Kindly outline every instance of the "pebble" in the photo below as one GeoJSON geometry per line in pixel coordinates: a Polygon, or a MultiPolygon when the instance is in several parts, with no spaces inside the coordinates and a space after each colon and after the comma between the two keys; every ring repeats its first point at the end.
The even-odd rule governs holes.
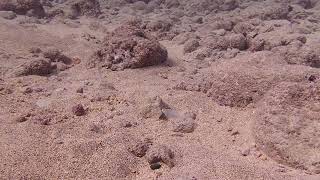
{"type": "Polygon", "coordinates": [[[168,79],[168,75],[164,73],[159,73],[159,76],[164,79],[168,79]]]}
{"type": "Polygon", "coordinates": [[[42,50],[40,48],[36,47],[31,47],[29,50],[30,53],[34,54],[38,54],[42,52],[42,50]]]}
{"type": "Polygon", "coordinates": [[[94,124],[90,125],[90,129],[89,127],[90,131],[97,133],[101,132],[100,131],[100,127],[98,126],[99,125],[94,124]]]}
{"type": "Polygon", "coordinates": [[[33,92],[33,89],[29,87],[26,87],[26,88],[22,90],[23,94],[29,94],[33,92]]]}
{"type": "Polygon", "coordinates": [[[265,161],[268,159],[266,155],[262,154],[258,157],[262,160],[265,161]]]}
{"type": "Polygon", "coordinates": [[[190,112],[186,112],[182,113],[175,110],[169,109],[164,109],[163,112],[165,116],[171,123],[173,132],[186,133],[190,133],[194,131],[196,125],[195,121],[196,117],[196,114],[190,112]]]}
{"type": "Polygon", "coordinates": [[[230,134],[233,136],[240,134],[239,131],[235,130],[230,134]]]}
{"type": "Polygon", "coordinates": [[[78,93],[83,93],[84,91],[82,87],[79,88],[75,91],[78,93]]]}
{"type": "Polygon", "coordinates": [[[74,106],[73,105],[72,110],[73,114],[77,116],[83,116],[87,113],[86,112],[84,108],[83,105],[79,104],[78,104],[74,106]]]}
{"type": "Polygon", "coordinates": [[[173,151],[166,146],[164,145],[153,145],[147,152],[146,157],[150,165],[153,164],[162,162],[171,168],[172,167],[174,167],[174,163],[173,161],[174,155],[173,151]]]}
{"type": "Polygon", "coordinates": [[[197,178],[193,176],[189,177],[191,176],[181,176],[175,179],[178,180],[197,180],[197,178]]]}
{"type": "Polygon", "coordinates": [[[317,81],[315,80],[317,79],[316,76],[312,75],[308,77],[308,80],[311,82],[317,81]]]}
{"type": "Polygon", "coordinates": [[[164,108],[165,109],[169,107],[164,103],[160,97],[155,97],[151,99],[150,100],[150,101],[146,106],[141,109],[140,113],[140,117],[147,119],[150,118],[162,119],[166,119],[166,118],[163,112],[164,108]]]}
{"type": "Polygon", "coordinates": [[[241,155],[244,156],[248,156],[250,153],[250,148],[246,148],[242,150],[241,151],[241,155]]]}
{"type": "Polygon", "coordinates": [[[18,117],[17,117],[15,121],[20,123],[24,122],[28,120],[25,116],[20,116],[18,117]]]}
{"type": "Polygon", "coordinates": [[[140,141],[138,142],[133,144],[128,148],[129,152],[130,152],[137,157],[141,157],[145,156],[147,151],[148,151],[150,144],[151,143],[140,141]]]}
{"type": "Polygon", "coordinates": [[[159,163],[154,163],[150,165],[150,168],[153,170],[160,169],[161,168],[161,164],[159,163]]]}

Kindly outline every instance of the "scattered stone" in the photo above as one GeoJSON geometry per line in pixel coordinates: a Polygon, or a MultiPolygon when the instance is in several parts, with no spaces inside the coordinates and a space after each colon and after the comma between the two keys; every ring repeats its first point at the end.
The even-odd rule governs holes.
{"type": "Polygon", "coordinates": [[[231,135],[234,136],[241,134],[240,133],[240,132],[236,130],[232,130],[232,131],[231,135]]]}
{"type": "Polygon", "coordinates": [[[220,36],[224,36],[226,34],[226,30],[224,29],[220,29],[213,31],[213,33],[220,36]]]}
{"type": "Polygon", "coordinates": [[[50,122],[53,120],[51,119],[53,118],[44,116],[42,117],[37,117],[34,119],[37,124],[44,125],[50,125],[50,122]]]}
{"type": "Polygon", "coordinates": [[[266,44],[265,40],[257,38],[254,39],[249,42],[250,46],[249,44],[250,48],[248,49],[251,51],[260,51],[264,50],[265,42],[266,44]]]}
{"type": "Polygon", "coordinates": [[[31,47],[29,50],[30,53],[34,54],[38,54],[42,52],[42,50],[40,48],[36,47],[31,47]]]}
{"type": "Polygon", "coordinates": [[[234,25],[234,24],[231,20],[225,19],[217,19],[212,25],[214,28],[214,30],[223,29],[226,31],[231,31],[233,29],[234,25]]]}
{"type": "Polygon", "coordinates": [[[241,155],[244,156],[248,156],[250,153],[250,148],[246,148],[242,150],[241,151],[241,155]]]}
{"type": "Polygon", "coordinates": [[[35,87],[30,89],[32,89],[32,92],[37,92],[37,93],[46,91],[46,89],[41,87],[35,87]]]}
{"type": "Polygon", "coordinates": [[[173,131],[176,132],[189,133],[193,132],[195,128],[195,124],[193,119],[191,118],[185,118],[183,119],[178,119],[174,124],[173,131]]]}
{"type": "Polygon", "coordinates": [[[316,81],[317,78],[315,77],[317,76],[311,75],[308,77],[308,81],[312,82],[316,81]]]}
{"type": "Polygon", "coordinates": [[[33,89],[29,87],[27,87],[23,89],[22,92],[24,94],[29,94],[33,92],[33,89]]]}
{"type": "Polygon", "coordinates": [[[161,145],[153,145],[147,152],[146,156],[147,160],[151,166],[151,164],[159,163],[161,162],[165,164],[171,168],[174,167],[174,162],[173,157],[174,159],[174,154],[167,146],[161,145]]]}
{"type": "Polygon", "coordinates": [[[146,10],[147,8],[147,4],[145,2],[141,1],[137,1],[133,3],[133,9],[138,10],[146,10]]]}
{"type": "Polygon", "coordinates": [[[125,128],[129,128],[134,126],[134,124],[130,122],[124,122],[123,127],[125,128]]]}
{"type": "Polygon", "coordinates": [[[228,49],[224,55],[223,56],[224,58],[229,59],[236,57],[239,52],[240,52],[239,49],[228,49]]]}
{"type": "Polygon", "coordinates": [[[272,3],[265,1],[263,2],[265,3],[260,3],[259,5],[255,6],[251,6],[242,11],[241,14],[243,18],[258,18],[262,20],[268,20],[287,19],[288,17],[288,15],[292,9],[292,7],[287,4],[289,3],[272,3]]]}
{"type": "Polygon", "coordinates": [[[92,124],[92,126],[91,124],[89,128],[90,130],[91,131],[97,133],[99,133],[101,128],[96,124],[92,124]]]}
{"type": "Polygon", "coordinates": [[[49,48],[51,49],[48,49],[43,52],[43,56],[46,58],[50,59],[53,62],[61,62],[65,64],[70,64],[72,61],[72,59],[63,54],[62,55],[62,51],[58,49],[54,48],[49,48]]]}
{"type": "Polygon", "coordinates": [[[240,34],[242,34],[246,35],[253,31],[254,30],[254,26],[252,24],[245,22],[240,22],[236,24],[233,28],[233,32],[240,34]]]}
{"type": "Polygon", "coordinates": [[[55,112],[52,111],[48,109],[42,110],[41,108],[39,112],[38,110],[36,114],[32,116],[31,120],[36,124],[45,125],[50,125],[50,124],[53,120],[57,119],[57,117],[55,113],[55,112]]]}
{"type": "Polygon", "coordinates": [[[11,11],[0,11],[0,17],[5,18],[3,19],[11,20],[16,18],[17,17],[15,13],[11,11]]]}
{"type": "Polygon", "coordinates": [[[168,79],[168,74],[166,73],[159,73],[159,76],[164,79],[168,79]]]}
{"type": "Polygon", "coordinates": [[[4,93],[5,94],[12,94],[14,92],[12,88],[11,87],[7,87],[3,88],[5,87],[0,87],[0,92],[4,93]]]}
{"type": "Polygon", "coordinates": [[[197,180],[197,178],[193,176],[189,177],[191,176],[182,175],[184,176],[181,176],[175,179],[176,180],[197,180]]]}
{"type": "Polygon", "coordinates": [[[43,55],[44,57],[49,59],[53,61],[58,58],[61,54],[61,51],[58,49],[54,48],[50,48],[46,50],[43,52],[43,55]]]}
{"type": "Polygon", "coordinates": [[[182,33],[173,38],[172,41],[174,41],[178,44],[180,45],[185,44],[188,40],[193,39],[199,39],[199,37],[193,33],[189,32],[185,32],[187,33],[182,33]]]}
{"type": "Polygon", "coordinates": [[[194,23],[203,24],[204,20],[203,22],[203,17],[195,17],[193,20],[194,23]]]}
{"type": "Polygon", "coordinates": [[[154,20],[156,21],[152,21],[146,25],[146,29],[149,31],[154,32],[166,32],[170,31],[170,30],[173,25],[170,21],[166,20],[154,20]]]}
{"type": "Polygon", "coordinates": [[[231,35],[224,36],[214,35],[216,36],[209,37],[202,43],[212,49],[222,50],[226,50],[229,48],[233,48],[241,50],[246,50],[248,47],[248,42],[246,37],[242,34],[229,34],[231,35]]]}
{"type": "Polygon", "coordinates": [[[45,17],[45,11],[40,1],[41,0],[1,0],[0,3],[0,11],[12,11],[20,15],[27,15],[36,17],[41,18],[45,17]]]}
{"type": "Polygon", "coordinates": [[[72,110],[73,114],[77,116],[83,116],[87,113],[86,112],[84,108],[83,105],[79,104],[78,104],[74,106],[73,105],[72,110]]]}
{"type": "Polygon", "coordinates": [[[140,116],[143,118],[147,119],[148,118],[165,119],[166,119],[164,112],[163,114],[163,109],[169,109],[169,106],[163,102],[163,101],[159,96],[152,98],[146,106],[142,108],[141,113],[140,111],[140,116]]]}
{"type": "Polygon", "coordinates": [[[316,68],[320,68],[320,59],[319,52],[316,51],[307,46],[297,46],[293,44],[288,46],[280,47],[278,49],[281,55],[285,57],[286,62],[289,64],[295,64],[308,66],[316,68]]]}
{"type": "Polygon", "coordinates": [[[298,39],[301,43],[306,44],[307,40],[308,39],[304,36],[299,36],[298,38],[297,36],[297,41],[298,39]]]}
{"type": "Polygon", "coordinates": [[[239,5],[237,0],[225,0],[223,4],[221,5],[219,9],[223,11],[230,11],[236,9],[239,5]]]}
{"type": "Polygon", "coordinates": [[[74,19],[80,16],[84,16],[83,15],[91,17],[98,17],[101,13],[99,0],[83,0],[77,1],[79,0],[74,0],[72,1],[71,2],[70,11],[68,15],[68,16],[70,19],[74,19]]]}
{"type": "Polygon", "coordinates": [[[196,117],[196,114],[188,112],[182,113],[178,112],[174,110],[168,109],[164,109],[163,111],[168,120],[171,122],[173,132],[186,133],[190,133],[194,131],[196,125],[195,121],[196,117]]]}
{"type": "Polygon", "coordinates": [[[185,52],[183,53],[190,53],[196,50],[200,45],[198,40],[194,39],[191,39],[189,40],[185,43],[183,51],[185,52]]]}
{"type": "Polygon", "coordinates": [[[306,9],[310,9],[314,7],[317,1],[311,0],[294,0],[295,3],[306,9]]]}
{"type": "Polygon", "coordinates": [[[129,152],[130,152],[134,155],[138,157],[142,157],[146,155],[146,153],[148,150],[151,144],[150,142],[146,142],[140,141],[136,143],[135,143],[128,148],[129,152]]]}
{"type": "Polygon", "coordinates": [[[232,34],[234,35],[229,35],[227,38],[227,39],[229,46],[229,47],[234,48],[241,50],[246,50],[248,46],[246,37],[242,34],[232,34]]]}
{"type": "Polygon", "coordinates": [[[263,154],[262,153],[260,157],[259,155],[259,159],[263,160],[264,161],[265,161],[269,158],[265,155],[263,154]]]}

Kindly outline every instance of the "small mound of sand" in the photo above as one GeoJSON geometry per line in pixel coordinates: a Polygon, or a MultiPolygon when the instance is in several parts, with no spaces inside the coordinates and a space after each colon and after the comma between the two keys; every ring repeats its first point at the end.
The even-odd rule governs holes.
{"type": "Polygon", "coordinates": [[[217,79],[212,81],[212,87],[209,92],[209,95],[219,104],[224,106],[237,107],[245,107],[250,104],[260,99],[263,94],[270,88],[272,80],[265,78],[256,74],[249,74],[235,73],[231,74],[230,74],[219,77],[217,79]]]}
{"type": "Polygon", "coordinates": [[[304,83],[282,83],[265,96],[261,103],[255,125],[255,137],[258,147],[262,150],[269,156],[280,163],[299,169],[305,170],[311,173],[320,174],[320,145],[319,141],[320,133],[320,125],[319,121],[320,113],[320,86],[316,84],[304,83]]]}
{"type": "Polygon", "coordinates": [[[231,107],[244,108],[250,104],[256,102],[262,98],[263,94],[275,83],[273,77],[268,77],[262,74],[255,73],[249,72],[251,73],[234,72],[225,70],[225,72],[213,74],[212,76],[204,78],[186,82],[181,82],[173,88],[179,90],[193,91],[197,91],[207,93],[207,96],[212,98],[215,102],[222,106],[227,106],[231,107]]]}
{"type": "Polygon", "coordinates": [[[97,66],[109,68],[113,70],[122,70],[128,68],[140,68],[160,64],[167,60],[168,53],[166,49],[158,42],[151,36],[138,27],[133,25],[126,24],[116,29],[111,33],[107,35],[104,41],[102,46],[93,56],[89,62],[89,66],[93,67],[97,66]]]}

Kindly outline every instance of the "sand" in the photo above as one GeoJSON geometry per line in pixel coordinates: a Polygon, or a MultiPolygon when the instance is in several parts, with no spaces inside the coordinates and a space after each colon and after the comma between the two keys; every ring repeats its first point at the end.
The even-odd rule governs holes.
{"type": "Polygon", "coordinates": [[[251,0],[143,0],[112,0],[108,1],[88,0],[26,0],[22,1],[6,0],[0,2],[0,179],[98,179],[151,180],[258,180],[316,180],[320,179],[320,3],[316,0],[255,1],[251,0]]]}

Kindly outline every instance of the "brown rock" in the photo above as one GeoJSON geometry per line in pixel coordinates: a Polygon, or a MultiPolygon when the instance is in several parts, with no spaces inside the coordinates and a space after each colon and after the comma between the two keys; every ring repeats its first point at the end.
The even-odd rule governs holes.
{"type": "Polygon", "coordinates": [[[130,24],[126,24],[118,28],[108,35],[105,39],[102,46],[91,58],[89,62],[89,67],[95,67],[97,66],[109,68],[113,70],[122,70],[128,68],[140,68],[160,64],[167,60],[168,53],[166,49],[158,42],[151,36],[138,27],[130,24]]]}
{"type": "Polygon", "coordinates": [[[51,65],[51,63],[46,60],[42,59],[37,59],[28,62],[24,64],[17,69],[15,73],[18,76],[22,76],[35,75],[44,76],[49,74],[53,72],[53,71],[56,67],[51,65]]]}
{"type": "Polygon", "coordinates": [[[44,17],[45,16],[45,12],[40,0],[1,0],[0,3],[0,11],[12,11],[20,15],[27,15],[34,16],[40,18],[44,17]]]}

